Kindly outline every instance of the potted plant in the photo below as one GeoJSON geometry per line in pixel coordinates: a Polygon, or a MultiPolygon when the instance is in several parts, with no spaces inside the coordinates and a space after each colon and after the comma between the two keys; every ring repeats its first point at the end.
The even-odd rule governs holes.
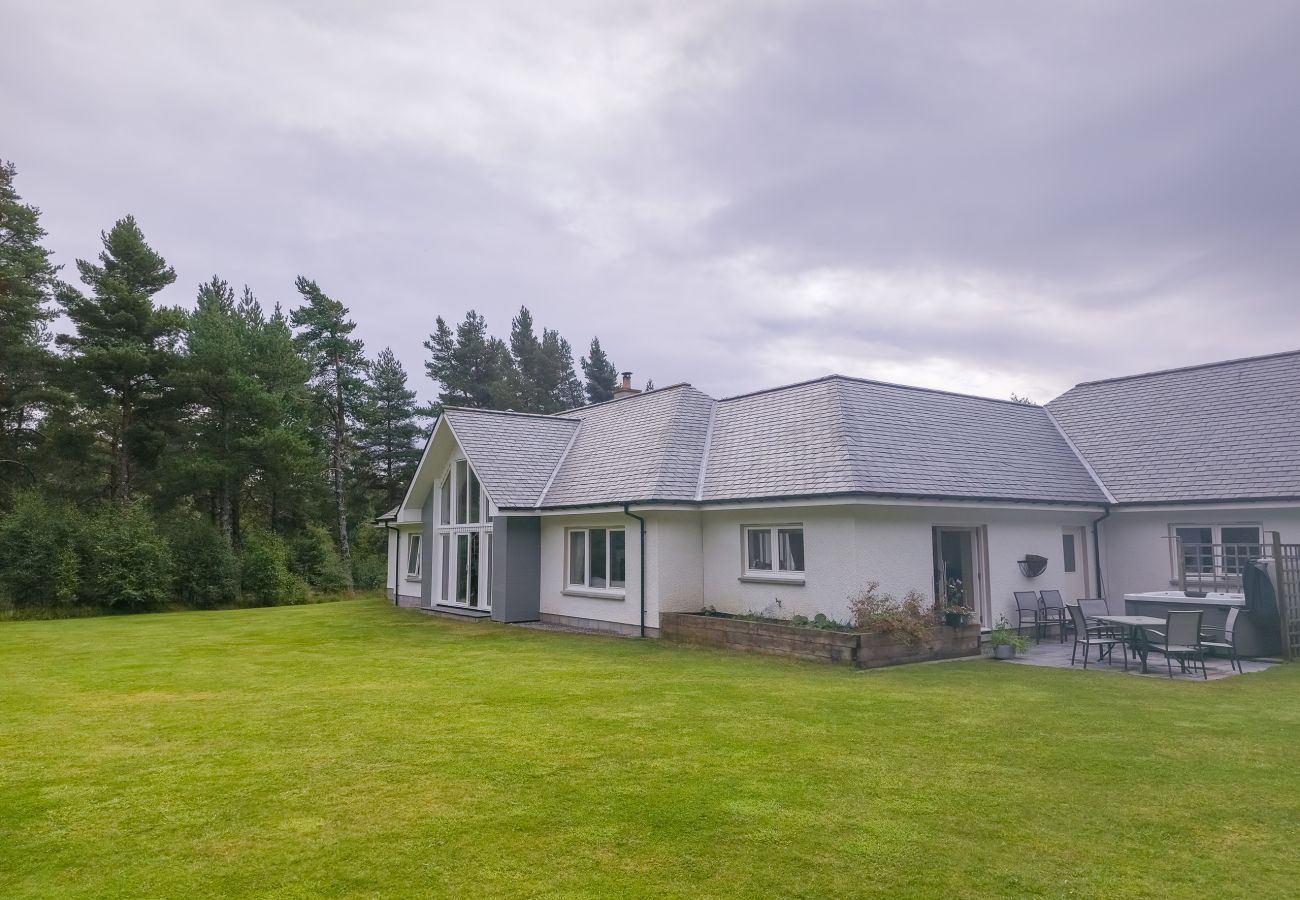
{"type": "Polygon", "coordinates": [[[965,590],[961,579],[948,579],[945,585],[944,596],[940,608],[940,613],[943,620],[948,626],[957,627],[966,623],[974,615],[974,611],[965,605],[965,590]]]}
{"type": "Polygon", "coordinates": [[[1006,617],[1002,616],[997,621],[988,638],[994,649],[994,658],[1004,660],[1014,658],[1017,652],[1023,652],[1029,649],[1030,641],[1016,630],[1012,628],[1006,617]]]}
{"type": "Polygon", "coordinates": [[[959,627],[971,620],[974,614],[973,610],[961,604],[949,604],[942,607],[940,611],[945,624],[952,627],[959,627]]]}

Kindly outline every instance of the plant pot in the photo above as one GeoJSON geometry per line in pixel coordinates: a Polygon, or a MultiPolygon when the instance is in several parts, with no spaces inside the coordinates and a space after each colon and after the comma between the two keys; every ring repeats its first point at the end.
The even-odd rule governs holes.
{"type": "Polygon", "coordinates": [[[959,627],[965,623],[965,616],[960,613],[947,613],[945,616],[945,624],[951,627],[959,627]]]}
{"type": "Polygon", "coordinates": [[[1002,644],[1000,645],[995,645],[993,654],[995,659],[1004,660],[1009,660],[1015,658],[1015,648],[1008,644],[1002,644]]]}

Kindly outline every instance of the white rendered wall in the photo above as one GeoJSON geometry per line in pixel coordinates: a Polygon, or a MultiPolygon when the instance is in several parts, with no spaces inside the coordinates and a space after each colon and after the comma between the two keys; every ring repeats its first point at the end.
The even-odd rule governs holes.
{"type": "MultiPolygon", "coordinates": [[[[881,591],[901,597],[913,587],[933,601],[934,581],[933,526],[986,527],[988,564],[985,574],[992,620],[1003,614],[1014,618],[1013,591],[1055,588],[1065,593],[1070,579],[1062,570],[1062,528],[1085,526],[1097,515],[1091,512],[965,506],[941,507],[864,505],[704,512],[704,602],[726,612],[765,612],[783,616],[824,614],[842,621],[849,617],[848,598],[871,580],[879,581],[881,591]],[[805,584],[801,585],[742,582],[742,525],[803,523],[805,535],[805,584]],[[1023,577],[1016,562],[1030,552],[1049,559],[1047,570],[1034,580],[1023,577]]],[[[1090,572],[1091,548],[1079,548],[1076,568],[1090,572]]]]}
{"type": "Polygon", "coordinates": [[[1177,571],[1169,540],[1170,525],[1218,525],[1249,524],[1260,525],[1264,531],[1280,531],[1283,543],[1300,543],[1300,507],[1221,506],[1217,507],[1184,507],[1153,511],[1141,509],[1116,509],[1101,525],[1103,571],[1107,597],[1121,597],[1127,593],[1168,590],[1176,583],[1177,571]]]}
{"type": "MultiPolygon", "coordinates": [[[[577,619],[614,623],[626,626],[640,626],[640,574],[639,522],[621,513],[591,515],[551,515],[542,517],[540,537],[541,554],[540,567],[540,612],[545,615],[557,615],[577,619]],[[619,527],[626,529],[626,584],[623,598],[582,596],[577,588],[571,589],[565,584],[566,535],[568,528],[619,527]]],[[[658,611],[653,594],[647,591],[646,624],[648,628],[658,628],[658,611]]],[[[653,528],[647,527],[647,553],[649,557],[653,528]]]]}

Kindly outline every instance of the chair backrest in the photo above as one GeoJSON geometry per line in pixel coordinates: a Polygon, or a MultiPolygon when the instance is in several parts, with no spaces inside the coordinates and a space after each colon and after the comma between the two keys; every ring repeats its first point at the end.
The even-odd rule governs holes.
{"type": "Polygon", "coordinates": [[[1195,646],[1200,644],[1200,632],[1203,610],[1168,610],[1166,620],[1166,643],[1170,645],[1178,645],[1195,646]]]}
{"type": "Polygon", "coordinates": [[[1018,611],[1039,610],[1039,601],[1037,593],[1032,591],[1015,591],[1014,594],[1016,604],[1018,611]]]}
{"type": "Polygon", "coordinates": [[[1240,609],[1236,607],[1230,609],[1225,624],[1224,633],[1227,643],[1234,644],[1234,631],[1240,609]]]}
{"type": "Polygon", "coordinates": [[[1068,610],[1075,628],[1076,635],[1081,639],[1087,634],[1087,627],[1084,615],[1079,605],[1075,604],[1071,604],[1066,607],[1068,610]]]}
{"type": "Polygon", "coordinates": [[[1078,600],[1078,606],[1084,616],[1090,617],[1108,615],[1108,611],[1105,600],[1100,598],[1082,598],[1078,600]]]}
{"type": "Polygon", "coordinates": [[[1064,607],[1064,602],[1059,590],[1042,590],[1040,595],[1044,608],[1053,609],[1058,609],[1064,607]]]}

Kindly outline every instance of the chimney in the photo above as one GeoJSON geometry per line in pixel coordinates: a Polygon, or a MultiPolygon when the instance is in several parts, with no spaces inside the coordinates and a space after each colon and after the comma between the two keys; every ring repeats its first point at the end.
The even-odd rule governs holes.
{"type": "Polygon", "coordinates": [[[621,399],[641,393],[639,389],[633,388],[631,382],[632,372],[629,371],[621,373],[622,379],[621,384],[613,390],[613,399],[621,399]]]}

